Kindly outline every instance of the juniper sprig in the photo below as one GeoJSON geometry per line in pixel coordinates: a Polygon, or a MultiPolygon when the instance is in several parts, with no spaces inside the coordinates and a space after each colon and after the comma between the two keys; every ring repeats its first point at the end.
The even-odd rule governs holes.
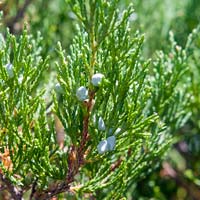
{"type": "Polygon", "coordinates": [[[6,189],[14,199],[19,199],[28,194],[30,199],[49,199],[57,195],[68,197],[73,193],[76,198],[119,199],[126,196],[127,187],[147,174],[156,167],[173,142],[173,131],[183,125],[188,117],[186,108],[188,105],[187,88],[180,85],[181,79],[185,79],[185,75],[188,70],[187,63],[187,48],[180,48],[173,39],[173,33],[170,37],[171,46],[168,52],[158,52],[155,60],[145,60],[142,55],[142,48],[144,36],[137,31],[131,30],[129,24],[131,15],[134,11],[132,4],[125,10],[120,9],[118,0],[107,1],[103,0],[70,0],[65,2],[71,6],[77,21],[77,29],[68,54],[62,47],[59,41],[56,50],[59,57],[56,64],[57,79],[52,87],[44,89],[44,79],[48,74],[47,67],[52,64],[48,58],[44,59],[41,50],[42,39],[40,35],[35,39],[24,29],[23,33],[19,38],[7,32],[5,38],[1,39],[0,57],[0,183],[4,184],[6,189]],[[47,100],[44,93],[47,89],[52,91],[47,100]],[[52,100],[51,106],[46,105],[52,100]]]}

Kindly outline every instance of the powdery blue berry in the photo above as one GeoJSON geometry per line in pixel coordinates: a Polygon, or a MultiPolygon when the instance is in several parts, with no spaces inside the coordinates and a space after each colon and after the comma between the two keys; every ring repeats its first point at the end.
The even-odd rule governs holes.
{"type": "Polygon", "coordinates": [[[77,95],[78,100],[83,101],[87,99],[88,95],[88,90],[83,86],[82,86],[78,88],[76,92],[76,97],[77,95]]]}
{"type": "Polygon", "coordinates": [[[102,154],[108,151],[108,144],[107,140],[103,140],[102,142],[101,140],[97,147],[98,153],[101,154],[102,154]]]}
{"type": "Polygon", "coordinates": [[[14,66],[10,63],[6,65],[5,68],[7,73],[9,77],[9,78],[13,78],[14,76],[13,67],[14,66]]]}
{"type": "Polygon", "coordinates": [[[116,139],[115,136],[111,136],[109,137],[105,140],[100,141],[100,142],[97,147],[98,153],[101,154],[102,154],[108,151],[112,151],[115,147],[116,143],[116,139]]]}
{"type": "Polygon", "coordinates": [[[105,125],[104,121],[101,116],[98,121],[98,129],[101,131],[105,131],[106,128],[105,125]]]}
{"type": "Polygon", "coordinates": [[[104,75],[100,73],[96,73],[98,74],[94,74],[92,77],[92,80],[91,81],[94,86],[99,86],[101,82],[104,77],[104,75]]]}
{"type": "Polygon", "coordinates": [[[22,84],[23,80],[23,76],[21,75],[18,79],[18,83],[21,84],[22,84]]]}
{"type": "Polygon", "coordinates": [[[116,140],[115,136],[111,136],[107,138],[108,148],[109,151],[111,151],[115,148],[116,140]]]}
{"type": "Polygon", "coordinates": [[[120,133],[121,132],[121,128],[117,128],[114,134],[116,135],[120,133]]]}
{"type": "Polygon", "coordinates": [[[54,88],[56,92],[56,93],[61,94],[63,93],[63,89],[61,85],[59,84],[61,83],[56,83],[55,87],[54,88]]]}

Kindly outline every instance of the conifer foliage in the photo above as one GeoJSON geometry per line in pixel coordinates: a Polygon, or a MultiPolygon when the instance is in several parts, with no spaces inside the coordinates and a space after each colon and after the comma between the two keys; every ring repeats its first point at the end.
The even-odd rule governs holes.
{"type": "Polygon", "coordinates": [[[179,81],[184,78],[187,68],[187,51],[177,46],[171,33],[171,49],[167,52],[159,52],[155,61],[144,60],[141,53],[144,36],[128,27],[133,8],[131,4],[126,10],[121,10],[119,6],[119,0],[70,0],[65,2],[70,6],[77,19],[77,32],[74,38],[68,55],[62,47],[62,41],[58,43],[56,50],[59,58],[56,64],[57,80],[49,95],[52,102],[48,110],[45,95],[46,88],[43,83],[43,78],[47,75],[50,62],[48,56],[44,60],[41,55],[42,39],[39,33],[37,39],[29,34],[25,28],[19,39],[7,31],[5,38],[1,37],[0,58],[0,190],[7,190],[13,199],[22,199],[23,195],[31,199],[49,199],[57,195],[67,198],[73,194],[76,198],[119,199],[126,196],[126,191],[129,185],[154,169],[172,143],[173,136],[172,131],[180,127],[187,118],[185,108],[188,103],[186,88],[179,86],[179,81]]]}

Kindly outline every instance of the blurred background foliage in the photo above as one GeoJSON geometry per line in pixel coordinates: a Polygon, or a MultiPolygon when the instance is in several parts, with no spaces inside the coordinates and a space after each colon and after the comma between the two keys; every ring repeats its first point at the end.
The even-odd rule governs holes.
{"type": "MultiPolygon", "coordinates": [[[[186,79],[182,81],[183,87],[186,83],[188,86],[188,92],[191,96],[190,106],[187,113],[191,112],[191,117],[182,129],[175,133],[176,137],[173,147],[167,156],[160,165],[156,167],[155,172],[141,180],[139,183],[133,183],[127,188],[128,199],[138,199],[142,200],[149,199],[161,199],[196,200],[200,199],[200,34],[192,43],[191,55],[188,63],[190,70],[186,79]]],[[[72,13],[70,8],[64,0],[50,0],[46,1],[40,0],[0,0],[0,9],[4,14],[3,21],[0,26],[0,43],[8,26],[12,33],[17,34],[21,32],[24,22],[26,22],[29,30],[33,35],[37,36],[39,30],[41,33],[43,50],[42,48],[43,55],[51,55],[52,63],[50,67],[50,73],[54,72],[54,61],[56,57],[55,48],[57,41],[61,41],[63,47],[67,52],[75,34],[75,25],[77,22],[76,16],[72,13]]],[[[156,50],[161,50],[165,51],[169,45],[169,31],[172,30],[178,45],[185,46],[188,35],[197,27],[200,22],[200,5],[199,0],[129,0],[125,0],[120,3],[121,10],[132,2],[135,8],[135,13],[131,16],[130,21],[133,33],[137,30],[145,34],[145,41],[143,47],[143,54],[144,58],[154,57],[156,50]]]]}

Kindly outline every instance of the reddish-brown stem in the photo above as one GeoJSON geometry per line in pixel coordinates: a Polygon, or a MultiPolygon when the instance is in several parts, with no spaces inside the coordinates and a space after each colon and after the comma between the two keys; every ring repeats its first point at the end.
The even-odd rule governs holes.
{"type": "Polygon", "coordinates": [[[82,139],[78,150],[79,155],[82,154],[83,148],[84,148],[85,144],[89,138],[89,131],[88,129],[89,125],[89,121],[91,109],[93,105],[93,101],[95,94],[95,92],[93,91],[89,91],[89,100],[86,104],[87,108],[87,112],[84,118],[83,123],[82,139]]]}
{"type": "Polygon", "coordinates": [[[120,166],[123,160],[121,159],[123,158],[119,158],[115,163],[111,165],[110,170],[111,171],[113,171],[120,166]]]}
{"type": "Polygon", "coordinates": [[[89,99],[85,104],[87,111],[84,117],[83,122],[83,128],[81,141],[79,147],[77,147],[74,145],[71,146],[68,156],[68,170],[67,177],[65,181],[59,184],[55,187],[53,189],[49,189],[45,191],[42,191],[39,193],[36,192],[34,196],[36,200],[37,199],[49,199],[58,194],[70,190],[70,182],[71,184],[74,180],[74,177],[78,172],[82,164],[83,166],[84,162],[84,156],[86,149],[86,144],[89,139],[89,125],[90,113],[92,109],[93,105],[93,101],[95,96],[95,91],[89,91],[89,99]]]}
{"type": "MultiPolygon", "coordinates": [[[[123,160],[121,157],[116,161],[116,162],[111,165],[110,170],[113,171],[120,166],[123,160]]],[[[132,152],[131,148],[129,148],[127,154],[128,157],[130,157],[132,152]]]]}
{"type": "Polygon", "coordinates": [[[87,108],[87,111],[84,117],[83,121],[83,125],[82,138],[80,144],[78,148],[73,145],[72,146],[69,155],[68,163],[69,169],[68,171],[67,182],[72,182],[73,178],[78,171],[80,167],[84,162],[83,158],[84,160],[85,145],[87,142],[89,138],[89,129],[88,131],[89,123],[90,113],[92,106],[95,93],[94,91],[89,91],[89,101],[84,104],[87,108]]]}

